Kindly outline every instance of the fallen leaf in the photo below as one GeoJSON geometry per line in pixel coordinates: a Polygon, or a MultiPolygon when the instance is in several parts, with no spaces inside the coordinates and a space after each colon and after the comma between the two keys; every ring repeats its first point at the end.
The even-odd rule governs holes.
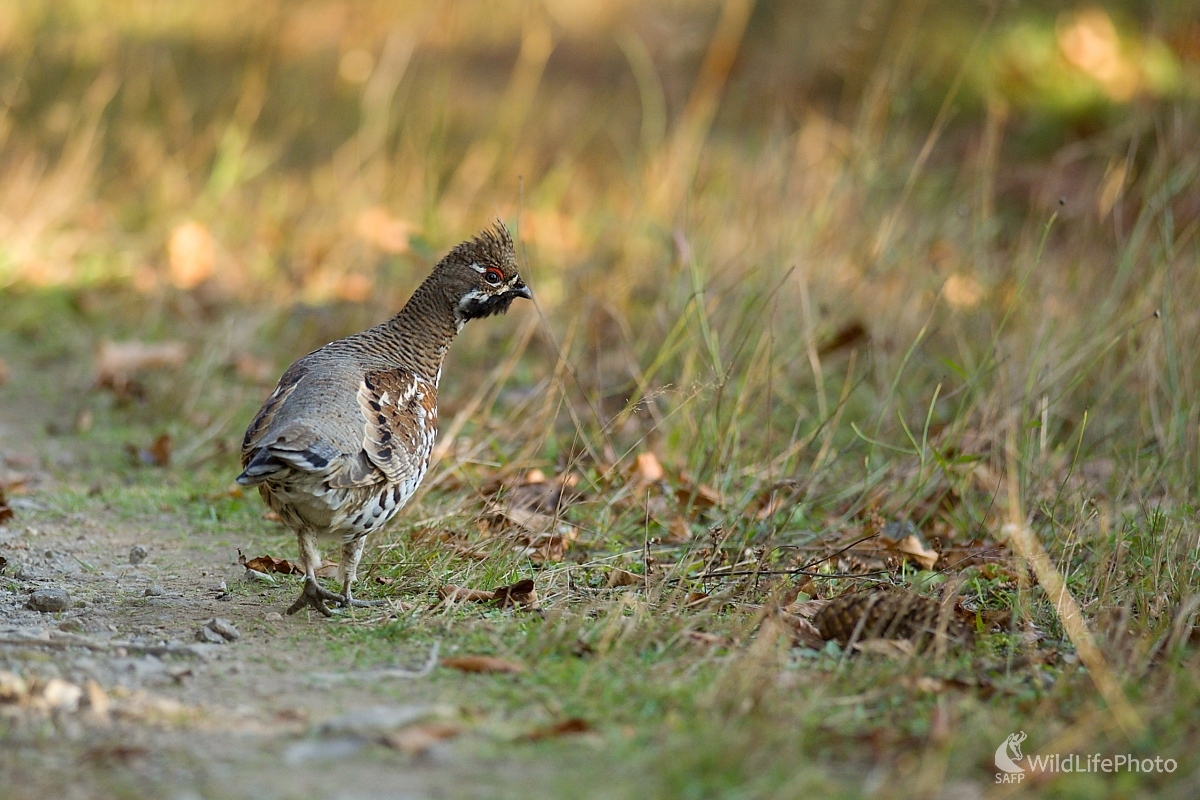
{"type": "Polygon", "coordinates": [[[609,573],[606,583],[606,587],[611,588],[634,585],[643,585],[645,581],[644,577],[620,568],[612,568],[609,573]]]}
{"type": "Polygon", "coordinates": [[[440,664],[445,667],[471,673],[523,673],[525,669],[523,665],[508,660],[493,656],[462,656],[441,659],[440,664]]]}
{"type": "Polygon", "coordinates": [[[867,339],[868,333],[864,325],[858,321],[853,321],[841,327],[832,335],[818,345],[818,355],[823,357],[843,349],[859,344],[867,339]]]}
{"type": "Polygon", "coordinates": [[[803,602],[793,603],[787,606],[786,610],[790,613],[805,619],[811,620],[821,608],[828,604],[829,600],[808,600],[803,602]]]}
{"type": "MultiPolygon", "coordinates": [[[[238,564],[251,570],[265,574],[275,573],[282,574],[291,574],[304,575],[304,570],[298,564],[294,564],[284,559],[277,559],[268,555],[247,559],[239,548],[238,553],[238,564]]],[[[329,565],[323,565],[323,569],[329,565]]],[[[334,567],[336,572],[336,563],[334,567]]]]}
{"type": "Polygon", "coordinates": [[[4,490],[0,487],[0,525],[14,518],[14,511],[8,503],[4,490]]]}
{"type": "Polygon", "coordinates": [[[525,579],[511,585],[498,587],[489,591],[451,585],[442,586],[436,591],[441,602],[451,604],[458,602],[493,602],[502,608],[512,605],[527,610],[541,610],[533,580],[525,579]]]}
{"type": "Polygon", "coordinates": [[[148,447],[142,448],[130,443],[126,445],[126,451],[135,462],[144,466],[165,467],[169,465],[172,451],[172,440],[169,434],[160,434],[148,447]]]}
{"type": "Polygon", "coordinates": [[[794,645],[819,650],[823,648],[825,640],[821,633],[810,620],[796,614],[780,613],[778,617],[784,628],[789,634],[794,645]]]}
{"type": "Polygon", "coordinates": [[[388,734],[383,738],[383,742],[388,746],[414,756],[423,755],[438,743],[461,735],[465,730],[464,726],[451,721],[432,721],[413,725],[388,734]]]}
{"type": "Polygon", "coordinates": [[[533,730],[519,738],[524,741],[531,742],[567,735],[575,735],[590,732],[594,728],[585,719],[573,717],[554,724],[533,730]]]}
{"type": "Polygon", "coordinates": [[[664,543],[675,544],[680,544],[690,541],[692,537],[690,527],[686,519],[681,516],[677,516],[669,522],[667,535],[663,539],[664,543]]]}
{"type": "Polygon", "coordinates": [[[364,210],[358,217],[356,227],[358,235],[381,251],[396,254],[406,253],[409,249],[409,235],[415,226],[410,222],[393,217],[386,208],[375,206],[364,210]]]}
{"type": "Polygon", "coordinates": [[[0,386],[1,386],[8,381],[10,374],[10,370],[6,361],[0,356],[0,386]]]}
{"type": "Polygon", "coordinates": [[[460,602],[487,602],[493,600],[495,596],[495,592],[452,585],[446,585],[438,588],[437,595],[442,602],[449,604],[460,602]]]}
{"type": "Polygon", "coordinates": [[[177,287],[186,290],[194,288],[209,278],[212,274],[215,262],[215,248],[212,236],[206,226],[194,221],[188,221],[176,227],[171,233],[168,243],[169,273],[172,281],[177,287]]]}
{"type": "Polygon", "coordinates": [[[640,481],[648,483],[654,483],[663,480],[664,476],[664,470],[660,462],[652,452],[642,452],[636,458],[636,474],[640,481]]]}
{"type": "Polygon", "coordinates": [[[679,477],[681,485],[675,492],[676,500],[682,505],[697,508],[711,508],[724,505],[724,501],[720,494],[713,488],[703,483],[696,483],[685,473],[681,473],[679,477]]]}
{"type": "Polygon", "coordinates": [[[175,341],[152,343],[137,341],[116,342],[105,340],[100,346],[95,359],[96,385],[114,390],[119,394],[126,394],[133,377],[141,372],[154,369],[179,368],[186,362],[187,347],[183,342],[175,341]]]}
{"type": "Polygon", "coordinates": [[[514,605],[524,610],[540,611],[540,606],[536,592],[534,581],[530,579],[524,579],[511,585],[499,587],[493,591],[494,602],[502,608],[510,605],[514,605]]]}
{"type": "Polygon", "coordinates": [[[909,534],[895,544],[895,549],[901,553],[912,558],[916,562],[925,570],[931,570],[937,562],[939,556],[937,552],[923,545],[916,535],[909,534]]]}
{"type": "MultiPolygon", "coordinates": [[[[319,567],[314,570],[315,577],[332,578],[337,577],[339,564],[337,562],[326,561],[319,567]]],[[[293,565],[294,569],[300,569],[298,565],[293,565]]]]}

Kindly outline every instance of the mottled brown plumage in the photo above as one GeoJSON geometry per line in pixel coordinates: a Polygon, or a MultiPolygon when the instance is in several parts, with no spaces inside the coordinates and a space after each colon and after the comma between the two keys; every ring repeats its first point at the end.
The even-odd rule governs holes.
{"type": "Polygon", "coordinates": [[[513,244],[506,228],[500,223],[452,249],[438,264],[398,314],[374,328],[325,345],[291,365],[247,429],[243,443],[240,485],[257,486],[266,503],[297,533],[306,587],[288,613],[310,605],[328,616],[327,600],[347,606],[365,604],[353,599],[351,589],[367,535],[383,526],[412,496],[425,473],[436,436],[438,386],[443,360],[449,345],[468,320],[504,313],[515,298],[532,296],[517,272],[513,244]],[[320,588],[314,573],[320,562],[318,536],[340,536],[343,548],[339,569],[341,596],[320,588]]]}
{"type": "Polygon", "coordinates": [[[948,608],[944,614],[940,601],[908,591],[894,588],[869,591],[849,592],[831,600],[816,613],[812,621],[823,638],[835,640],[844,646],[849,643],[875,638],[908,639],[921,646],[940,634],[951,640],[962,641],[970,636],[970,629],[948,608]]]}

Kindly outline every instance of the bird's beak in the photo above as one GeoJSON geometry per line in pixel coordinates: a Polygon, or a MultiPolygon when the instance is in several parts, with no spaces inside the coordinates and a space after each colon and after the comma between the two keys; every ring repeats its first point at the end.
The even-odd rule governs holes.
{"type": "Polygon", "coordinates": [[[527,299],[532,299],[532,295],[531,291],[523,281],[518,281],[513,287],[509,289],[509,293],[527,299]]]}

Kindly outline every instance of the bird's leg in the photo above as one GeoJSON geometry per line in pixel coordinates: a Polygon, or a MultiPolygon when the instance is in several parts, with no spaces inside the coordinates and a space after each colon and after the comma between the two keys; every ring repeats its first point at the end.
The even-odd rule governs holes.
{"type": "Polygon", "coordinates": [[[341,559],[339,565],[339,577],[343,586],[343,591],[339,601],[346,607],[369,607],[383,605],[383,601],[371,601],[355,600],[352,595],[352,585],[356,580],[357,568],[362,556],[366,542],[366,536],[359,536],[349,541],[343,541],[341,559]]]}
{"type": "Polygon", "coordinates": [[[300,596],[287,610],[288,615],[293,614],[309,605],[326,617],[334,616],[326,605],[325,601],[340,602],[341,597],[322,588],[317,582],[315,574],[316,565],[320,564],[320,553],[316,536],[310,529],[300,529],[297,534],[302,565],[305,570],[305,584],[300,596]]]}

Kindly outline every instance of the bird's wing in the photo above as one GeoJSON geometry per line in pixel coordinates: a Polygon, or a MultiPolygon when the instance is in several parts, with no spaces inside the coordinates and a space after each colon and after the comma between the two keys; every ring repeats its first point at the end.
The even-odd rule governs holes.
{"type": "Polygon", "coordinates": [[[390,483],[398,483],[421,475],[432,448],[437,426],[436,387],[406,370],[392,369],[368,373],[360,384],[357,397],[365,421],[363,450],[370,463],[384,474],[390,483]]]}
{"type": "Polygon", "coordinates": [[[271,428],[280,410],[288,398],[295,390],[303,378],[303,373],[289,370],[281,378],[275,389],[265,402],[246,430],[241,449],[242,466],[245,467],[263,445],[263,438],[271,428]]]}

